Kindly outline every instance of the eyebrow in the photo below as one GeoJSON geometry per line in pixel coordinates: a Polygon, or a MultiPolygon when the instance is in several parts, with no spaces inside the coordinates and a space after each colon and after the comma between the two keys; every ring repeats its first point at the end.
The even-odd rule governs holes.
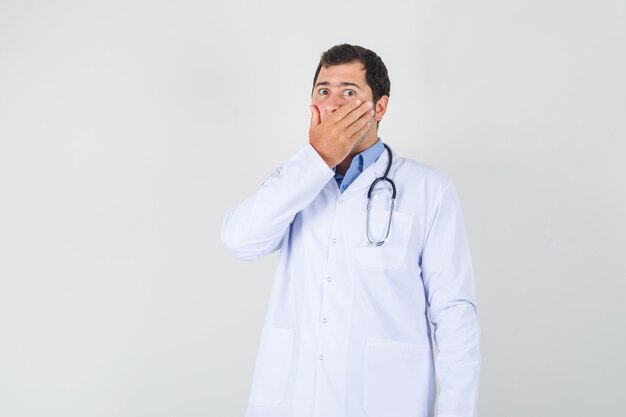
{"type": "MultiPolygon", "coordinates": [[[[361,87],[358,85],[354,83],[350,82],[339,82],[341,83],[337,83],[336,86],[342,86],[340,87],[347,86],[351,86],[355,87],[360,90],[361,90],[361,87]]],[[[319,86],[328,86],[332,85],[328,82],[318,82],[315,86],[316,89],[319,86]]]]}

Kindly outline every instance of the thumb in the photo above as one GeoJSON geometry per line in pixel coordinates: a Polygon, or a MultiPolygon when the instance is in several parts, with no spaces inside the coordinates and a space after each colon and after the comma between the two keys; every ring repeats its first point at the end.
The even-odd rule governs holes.
{"type": "Polygon", "coordinates": [[[311,117],[310,128],[316,127],[316,126],[320,124],[320,119],[319,112],[316,106],[312,105],[309,106],[309,107],[311,111],[311,117]]]}

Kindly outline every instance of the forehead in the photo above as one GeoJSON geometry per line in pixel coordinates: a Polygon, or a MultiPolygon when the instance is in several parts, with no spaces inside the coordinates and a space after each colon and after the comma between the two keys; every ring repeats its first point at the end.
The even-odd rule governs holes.
{"type": "Polygon", "coordinates": [[[326,67],[322,66],[318,75],[317,82],[330,81],[360,81],[359,85],[365,84],[365,78],[366,70],[362,63],[358,61],[326,67]]]}

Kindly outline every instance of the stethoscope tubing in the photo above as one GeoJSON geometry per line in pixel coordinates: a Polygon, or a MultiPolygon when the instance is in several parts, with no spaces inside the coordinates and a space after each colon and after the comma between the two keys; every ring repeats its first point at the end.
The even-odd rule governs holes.
{"type": "Polygon", "coordinates": [[[367,194],[368,203],[367,204],[366,227],[366,234],[370,245],[377,246],[384,244],[389,235],[393,213],[395,205],[396,193],[397,193],[395,183],[388,176],[392,163],[392,153],[390,147],[386,144],[384,144],[388,154],[388,161],[386,169],[382,177],[376,178],[371,184],[367,194]],[[373,241],[370,235],[370,214],[372,194],[376,184],[381,181],[388,182],[392,188],[392,193],[389,218],[388,220],[386,234],[382,241],[373,241]]]}

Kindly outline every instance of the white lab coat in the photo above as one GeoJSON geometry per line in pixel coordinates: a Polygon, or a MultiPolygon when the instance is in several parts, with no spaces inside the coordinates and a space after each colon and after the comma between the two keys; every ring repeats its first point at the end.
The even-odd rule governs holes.
{"type": "MultiPolygon", "coordinates": [[[[473,270],[460,205],[454,185],[439,169],[393,154],[393,164],[389,175],[395,182],[398,194],[388,241],[379,247],[366,246],[366,193],[372,181],[384,173],[388,159],[386,150],[341,194],[330,169],[311,145],[307,144],[263,182],[259,190],[228,213],[223,221],[221,236],[230,253],[240,260],[254,260],[280,249],[280,256],[258,349],[246,417],[433,417],[436,391],[435,376],[439,378],[440,388],[438,407],[440,417],[475,417],[480,365],[479,334],[473,270]],[[429,320],[433,325],[438,354],[434,361],[429,320]]],[[[372,225],[384,225],[389,212],[380,208],[373,210],[372,225]]]]}

